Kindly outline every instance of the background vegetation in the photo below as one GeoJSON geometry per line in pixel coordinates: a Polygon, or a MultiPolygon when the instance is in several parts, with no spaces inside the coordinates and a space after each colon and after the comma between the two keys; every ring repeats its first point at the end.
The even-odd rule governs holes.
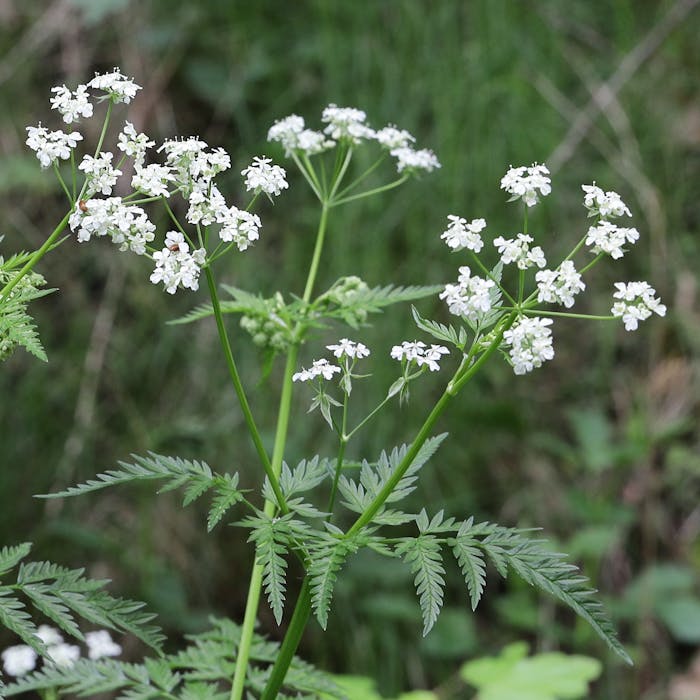
{"type": "MultiPolygon", "coordinates": [[[[295,111],[314,124],[328,102],[365,108],[372,123],[397,122],[438,153],[443,169],[386,197],[343,209],[332,224],[329,260],[319,285],[361,270],[367,283],[430,284],[451,280],[456,264],[438,238],[448,213],[487,218],[491,231],[514,232],[521,224],[497,187],[507,165],[546,161],[557,193],[540,208],[531,226],[566,245],[586,226],[579,184],[592,181],[619,191],[633,209],[642,239],[634,254],[596,274],[600,298],[587,294],[589,309],[607,308],[612,281],[648,278],[670,308],[666,320],[649,321],[633,338],[616,323],[582,331],[576,322],[557,324],[557,358],[544,369],[516,381],[505,364],[495,362],[443,424],[453,435],[423,478],[419,499],[461,517],[470,514],[511,526],[540,526],[581,564],[600,588],[638,665],[630,670],[609,658],[584,625],[521,585],[491,586],[474,616],[457,585],[434,633],[420,642],[419,612],[406,569],[357,556],[338,589],[327,635],[314,628],[305,636],[303,655],[329,669],[375,676],[384,692],[447,683],[460,662],[525,638],[537,649],[561,648],[607,658],[595,699],[700,697],[700,680],[691,669],[700,641],[700,471],[697,377],[700,325],[697,291],[700,160],[700,13],[697,0],[629,0],[576,2],[553,0],[389,0],[346,2],[323,0],[175,3],[168,0],[59,0],[43,3],[0,0],[0,223],[4,252],[38,246],[64,213],[59,190],[23,145],[26,125],[48,120],[48,89],[118,65],[145,88],[131,110],[131,121],[157,139],[193,132],[231,152],[237,173],[256,154],[278,154],[264,139],[273,120],[295,111]]],[[[71,565],[87,565],[90,575],[111,577],[118,593],[147,600],[173,634],[201,628],[209,611],[242,618],[251,551],[233,527],[210,540],[197,513],[181,511],[177,499],[134,490],[110,492],[90,500],[38,502],[30,495],[59,488],[145,450],[201,458],[220,469],[256,464],[218,354],[214,325],[165,326],[201,299],[181,292],[174,299],[148,283],[148,265],[98,242],[82,246],[70,240],[43,262],[41,270],[59,292],[34,305],[50,361],[46,366],[18,353],[0,374],[0,545],[33,539],[36,555],[71,565]]],[[[300,291],[314,228],[306,189],[292,175],[292,188],[265,217],[263,241],[220,273],[224,281],[270,294],[278,288],[300,291]]],[[[431,388],[426,380],[409,405],[365,437],[359,457],[410,438],[431,388]]],[[[308,397],[299,392],[289,459],[325,450],[329,437],[320,420],[303,420],[308,397]]],[[[368,345],[385,347],[405,337],[411,313],[404,308],[361,336],[368,345]]],[[[250,393],[270,440],[279,366],[250,393]]],[[[250,385],[256,381],[261,364],[247,337],[240,335],[241,364],[250,385]]],[[[270,614],[263,610],[263,630],[280,637],[270,614]]],[[[260,478],[249,466],[249,484],[260,478]]]]}

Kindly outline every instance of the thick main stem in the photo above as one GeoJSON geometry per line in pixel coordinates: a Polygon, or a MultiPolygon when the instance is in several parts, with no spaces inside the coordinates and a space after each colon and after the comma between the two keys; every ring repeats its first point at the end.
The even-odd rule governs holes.
{"type": "MultiPolygon", "coordinates": [[[[245,687],[245,679],[261,592],[262,582],[262,567],[255,563],[251,574],[245,611],[231,692],[230,700],[241,700],[245,687]]],[[[296,367],[300,341],[297,335],[301,329],[298,323],[293,333],[295,340],[288,353],[283,380],[271,467],[276,479],[280,473],[285,449],[288,430],[293,387],[292,376],[296,367]]],[[[314,250],[302,299],[307,303],[310,301],[318,270],[327,226],[328,206],[324,202],[318,228],[314,250]]],[[[269,517],[275,513],[275,504],[267,501],[264,511],[269,517]]],[[[303,621],[299,638],[305,627],[308,613],[303,621]]],[[[282,681],[291,660],[291,656],[284,669],[282,681]]],[[[296,648],[296,644],[292,651],[292,657],[296,648]]]]}
{"type": "Polygon", "coordinates": [[[31,257],[27,262],[8,284],[4,288],[0,296],[0,303],[4,302],[9,296],[13,288],[18,284],[20,280],[30,272],[39,261],[51,248],[65,228],[73,211],[67,213],[44,243],[31,257]]]}

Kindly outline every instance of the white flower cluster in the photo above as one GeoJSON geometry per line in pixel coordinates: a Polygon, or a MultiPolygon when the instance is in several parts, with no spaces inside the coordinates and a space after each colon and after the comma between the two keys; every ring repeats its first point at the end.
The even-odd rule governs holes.
{"type": "Polygon", "coordinates": [[[608,254],[614,259],[619,259],[624,255],[625,251],[623,246],[626,242],[635,243],[639,238],[639,233],[636,228],[622,228],[606,220],[601,220],[598,224],[589,228],[585,243],[590,246],[593,253],[597,254],[603,252],[608,254]]]}
{"type": "Polygon", "coordinates": [[[581,185],[584,192],[584,205],[590,216],[599,216],[601,221],[589,228],[585,242],[595,254],[604,253],[608,254],[614,259],[620,259],[625,253],[623,246],[627,243],[634,244],[639,238],[639,233],[636,228],[627,228],[619,227],[607,219],[620,217],[624,215],[631,216],[630,210],[622,200],[619,194],[613,191],[605,192],[594,184],[592,185],[581,185]]]}
{"type": "Polygon", "coordinates": [[[521,198],[529,208],[533,206],[539,201],[539,195],[546,196],[551,192],[551,187],[548,168],[541,164],[534,164],[530,166],[510,167],[506,174],[501,180],[500,187],[511,195],[510,202],[521,198]]]}
{"type": "Polygon", "coordinates": [[[511,328],[503,334],[505,345],[510,347],[509,353],[515,375],[521,375],[541,366],[545,360],[551,360],[554,356],[554,351],[552,343],[552,334],[549,327],[552,323],[552,319],[535,317],[521,317],[511,328]]]}
{"type": "Polygon", "coordinates": [[[334,104],[330,104],[322,112],[321,121],[327,124],[323,132],[335,141],[346,139],[355,144],[359,144],[363,140],[375,138],[375,131],[365,124],[366,120],[366,113],[360,109],[349,107],[339,107],[334,104]]]}
{"type": "Polygon", "coordinates": [[[263,192],[269,196],[271,195],[278,196],[282,190],[287,188],[286,173],[284,169],[277,165],[272,165],[272,159],[264,157],[254,157],[253,163],[241,172],[245,179],[246,190],[256,193],[263,192]]]}
{"type": "MultiPolygon", "coordinates": [[[[74,665],[80,657],[80,647],[65,643],[60,633],[55,629],[46,625],[40,625],[35,635],[47,646],[47,661],[57,666],[70,667],[74,665]]],[[[5,649],[1,655],[4,671],[11,676],[20,677],[35,669],[38,658],[36,653],[29,645],[17,645],[5,649]]],[[[85,641],[88,648],[88,657],[93,660],[102,658],[119,656],[122,651],[121,646],[114,642],[106,630],[85,633],[85,641]]]]}
{"type": "Polygon", "coordinates": [[[448,355],[449,351],[446,347],[439,345],[432,344],[429,348],[421,341],[403,341],[401,345],[393,346],[390,354],[392,358],[409,364],[415,362],[418,367],[427,366],[430,371],[437,371],[440,369],[439,364],[443,355],[448,355]]]}
{"type": "Polygon", "coordinates": [[[77,121],[82,117],[89,118],[93,116],[93,105],[89,101],[89,94],[85,85],[79,85],[75,92],[71,92],[71,90],[64,85],[52,88],[51,92],[55,93],[55,96],[50,99],[51,108],[56,110],[63,116],[63,120],[67,125],[77,121]]]}
{"type": "Polygon", "coordinates": [[[631,212],[621,198],[619,194],[613,191],[604,192],[601,188],[597,187],[594,182],[592,185],[581,185],[584,192],[584,206],[589,212],[589,216],[598,216],[604,219],[621,217],[622,215],[631,216],[631,212]]]}
{"type": "Polygon", "coordinates": [[[346,338],[341,338],[336,345],[328,345],[327,348],[332,351],[334,356],[338,359],[346,358],[353,359],[361,359],[370,355],[370,350],[362,343],[352,341],[346,338]]]}
{"type": "Polygon", "coordinates": [[[268,141],[281,143],[285,149],[285,155],[289,156],[298,153],[308,156],[315,155],[331,148],[339,141],[345,141],[354,145],[373,140],[389,151],[396,160],[398,172],[409,171],[413,172],[424,171],[430,172],[441,166],[435,154],[428,149],[414,150],[412,146],[416,139],[407,131],[398,129],[393,123],[375,132],[366,122],[366,113],[359,109],[331,104],[323,110],[321,119],[326,125],[322,133],[306,129],[304,119],[294,114],[275,122],[268,132],[268,141]]]}
{"type": "Polygon", "coordinates": [[[446,301],[450,313],[467,319],[472,322],[477,322],[492,309],[491,291],[496,287],[494,281],[471,275],[471,269],[467,266],[460,266],[457,284],[446,284],[444,291],[440,293],[439,298],[446,301]]]}
{"type": "Polygon", "coordinates": [[[395,157],[397,161],[397,171],[400,173],[405,170],[414,171],[424,170],[429,173],[442,166],[432,150],[427,149],[415,150],[409,147],[402,147],[390,151],[391,155],[395,157]]]}
{"type": "Polygon", "coordinates": [[[585,289],[585,284],[582,280],[581,276],[576,270],[571,260],[565,260],[557,270],[541,270],[536,273],[536,279],[538,290],[538,301],[561,304],[568,308],[573,307],[575,295],[585,289]]]}
{"type": "Polygon", "coordinates": [[[116,103],[122,102],[128,104],[135,96],[137,92],[141,87],[135,83],[132,79],[125,77],[118,68],[114,68],[112,72],[103,74],[96,74],[94,78],[87,83],[87,87],[105,92],[116,103]]]}
{"type": "Polygon", "coordinates": [[[666,306],[661,303],[660,299],[655,297],[656,291],[646,282],[614,283],[617,290],[612,297],[619,300],[615,302],[611,310],[613,316],[622,318],[626,331],[632,331],[638,329],[638,322],[645,320],[651,316],[653,312],[663,317],[666,313],[666,306]]]}
{"type": "Polygon", "coordinates": [[[332,379],[333,375],[342,371],[339,366],[331,364],[325,359],[320,359],[313,362],[311,368],[307,369],[303,368],[300,372],[293,374],[292,379],[295,382],[299,381],[303,382],[310,381],[318,377],[322,377],[327,380],[332,379]]]}
{"type": "Polygon", "coordinates": [[[209,183],[218,174],[230,168],[231,163],[230,157],[223,148],[218,148],[207,151],[209,144],[195,137],[191,137],[183,139],[168,139],[158,148],[158,152],[164,151],[166,155],[166,164],[174,170],[175,180],[182,189],[184,195],[188,195],[196,182],[201,186],[209,183]]]}
{"type": "Polygon", "coordinates": [[[519,270],[525,270],[533,266],[543,268],[546,264],[546,260],[542,248],[538,246],[530,248],[530,244],[534,240],[531,236],[520,233],[513,239],[506,239],[502,237],[497,238],[492,242],[501,255],[501,260],[503,264],[516,263],[519,270]]]}
{"type": "Polygon", "coordinates": [[[471,250],[477,253],[480,252],[484,244],[480,234],[482,230],[486,227],[486,222],[483,218],[475,219],[468,223],[466,219],[455,215],[448,215],[449,226],[441,235],[441,239],[445,240],[446,244],[452,249],[456,251],[467,249],[471,250]]]}
{"type": "Polygon", "coordinates": [[[222,241],[227,242],[234,242],[240,251],[244,251],[254,242],[259,239],[259,230],[261,226],[260,218],[256,215],[240,209],[232,205],[231,207],[222,209],[217,212],[217,223],[221,224],[219,235],[222,241]]]}
{"type": "Polygon", "coordinates": [[[97,193],[107,196],[111,195],[114,186],[122,171],[115,168],[112,165],[113,154],[109,152],[103,152],[94,157],[86,154],[77,168],[86,174],[85,196],[90,197],[97,193]]]}
{"type": "Polygon", "coordinates": [[[156,226],[149,220],[145,211],[137,206],[125,204],[119,196],[105,199],[93,199],[79,202],[69,219],[69,225],[72,231],[77,233],[77,241],[82,242],[88,241],[93,237],[110,236],[113,242],[123,251],[130,250],[138,255],[145,255],[147,244],[154,240],[156,226]]]}
{"type": "MultiPolygon", "coordinates": [[[[58,110],[66,124],[72,124],[82,117],[89,118],[93,116],[93,105],[89,100],[90,96],[88,88],[106,91],[115,102],[129,102],[140,87],[116,70],[112,74],[98,75],[85,85],[79,85],[76,90],[72,91],[64,85],[51,88],[54,95],[50,100],[51,108],[58,110]]],[[[25,144],[35,152],[42,168],[48,167],[57,160],[67,160],[79,141],[84,137],[77,131],[67,134],[60,130],[50,131],[40,125],[33,127],[27,127],[28,136],[25,144]]]]}
{"type": "Polygon", "coordinates": [[[177,231],[169,231],[166,235],[164,248],[160,251],[156,251],[153,256],[156,266],[150,277],[150,281],[155,284],[163,282],[166,291],[170,294],[174,294],[178,287],[188,288],[194,291],[198,289],[198,280],[201,269],[205,262],[206,252],[204,248],[197,249],[191,252],[183,234],[177,231]]]}
{"type": "Polygon", "coordinates": [[[267,137],[269,142],[280,142],[284,147],[287,158],[296,152],[300,152],[308,156],[320,153],[334,146],[335,142],[326,138],[323,133],[307,129],[303,118],[294,114],[276,122],[269,130],[267,137]]]}
{"type": "Polygon", "coordinates": [[[118,136],[118,142],[117,146],[125,155],[134,159],[136,165],[142,165],[145,159],[146,151],[150,148],[155,145],[155,142],[150,140],[146,134],[138,133],[132,123],[126,121],[123,129],[118,136]]]}
{"type": "Polygon", "coordinates": [[[166,166],[154,163],[146,166],[136,163],[134,169],[134,174],[131,181],[131,184],[134,190],[154,197],[168,197],[170,194],[170,185],[175,179],[170,169],[166,166]]]}
{"type": "Polygon", "coordinates": [[[66,160],[70,158],[71,152],[83,138],[79,132],[72,132],[67,134],[60,130],[50,131],[40,125],[33,127],[27,127],[28,136],[26,140],[26,145],[35,152],[42,168],[47,168],[56,160],[66,160]]]}

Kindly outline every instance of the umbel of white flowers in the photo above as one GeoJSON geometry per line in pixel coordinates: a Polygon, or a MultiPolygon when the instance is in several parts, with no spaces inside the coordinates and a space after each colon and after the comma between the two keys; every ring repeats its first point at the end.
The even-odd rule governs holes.
{"type": "MultiPolygon", "coordinates": [[[[80,647],[66,643],[60,633],[54,628],[47,625],[40,625],[35,635],[46,645],[47,653],[44,662],[55,666],[70,667],[74,665],[82,655],[80,647]]],[[[7,648],[0,654],[3,664],[3,668],[6,674],[17,677],[22,676],[34,670],[39,657],[32,647],[25,645],[16,645],[7,648]]],[[[113,641],[108,631],[104,630],[99,630],[86,633],[85,638],[88,658],[94,660],[102,658],[119,656],[122,651],[121,646],[113,641]]]]}

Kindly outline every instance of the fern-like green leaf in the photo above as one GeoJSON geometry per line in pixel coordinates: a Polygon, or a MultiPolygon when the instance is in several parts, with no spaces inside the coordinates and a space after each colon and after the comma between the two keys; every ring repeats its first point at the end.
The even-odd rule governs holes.
{"type": "Polygon", "coordinates": [[[566,561],[566,555],[552,552],[543,546],[543,542],[526,538],[519,531],[493,526],[492,532],[485,537],[481,546],[502,572],[508,564],[521,578],[530,584],[552,595],[569,607],[587,622],[612,650],[631,665],[631,659],[619,641],[613,625],[605,613],[601,603],[593,597],[596,591],[588,586],[588,579],[581,575],[577,567],[566,561]]]}
{"type": "Polygon", "coordinates": [[[263,583],[270,607],[279,625],[282,619],[285,598],[287,562],[285,558],[290,534],[289,521],[289,516],[275,519],[262,515],[256,518],[246,518],[240,525],[251,527],[252,531],[248,540],[256,543],[256,560],[258,565],[263,567],[263,583]]]}
{"type": "Polygon", "coordinates": [[[37,643],[36,632],[36,628],[24,604],[17,598],[13,589],[4,586],[0,588],[0,626],[10,630],[16,634],[27,644],[33,648],[37,648],[41,649],[41,645],[37,643]]]}
{"type": "Polygon", "coordinates": [[[207,463],[182,459],[178,457],[165,456],[150,452],[147,457],[132,455],[134,463],[119,462],[120,469],[112,470],[99,474],[95,478],[57,493],[39,496],[43,498],[58,498],[79,495],[112,486],[117,485],[142,481],[167,479],[177,487],[191,478],[203,477],[212,478],[212,472],[207,463]]]}
{"type": "Polygon", "coordinates": [[[327,626],[328,616],[334,586],[337,579],[337,575],[349,554],[356,552],[359,545],[357,541],[352,539],[345,539],[341,540],[328,536],[313,550],[311,563],[308,569],[308,574],[310,581],[312,600],[312,606],[320,626],[325,630],[327,626]]]}
{"type": "Polygon", "coordinates": [[[23,559],[30,553],[32,547],[31,543],[24,543],[14,546],[6,546],[0,549],[0,576],[1,576],[15,567],[23,559]]]}
{"type": "Polygon", "coordinates": [[[440,540],[436,536],[428,534],[420,534],[418,537],[405,539],[397,545],[396,551],[410,567],[412,572],[416,574],[414,581],[419,599],[424,624],[423,636],[427,635],[437,619],[442,606],[445,581],[444,577],[445,571],[442,561],[440,540]]]}
{"type": "Polygon", "coordinates": [[[460,350],[464,350],[467,340],[467,335],[464,327],[457,330],[452,326],[447,326],[438,322],[423,318],[419,313],[416,308],[412,306],[412,315],[417,326],[422,330],[436,339],[452,345],[460,350]]]}
{"type": "Polygon", "coordinates": [[[464,576],[470,598],[472,610],[475,610],[482,596],[486,581],[486,569],[483,555],[478,546],[478,541],[466,534],[458,533],[453,544],[453,552],[456,559],[464,576]]]}
{"type": "Polygon", "coordinates": [[[214,487],[215,494],[213,498],[207,521],[207,529],[211,532],[215,526],[219,523],[227,511],[234,505],[242,500],[243,496],[238,488],[239,478],[238,473],[232,475],[225,474],[218,478],[214,487]]]}

